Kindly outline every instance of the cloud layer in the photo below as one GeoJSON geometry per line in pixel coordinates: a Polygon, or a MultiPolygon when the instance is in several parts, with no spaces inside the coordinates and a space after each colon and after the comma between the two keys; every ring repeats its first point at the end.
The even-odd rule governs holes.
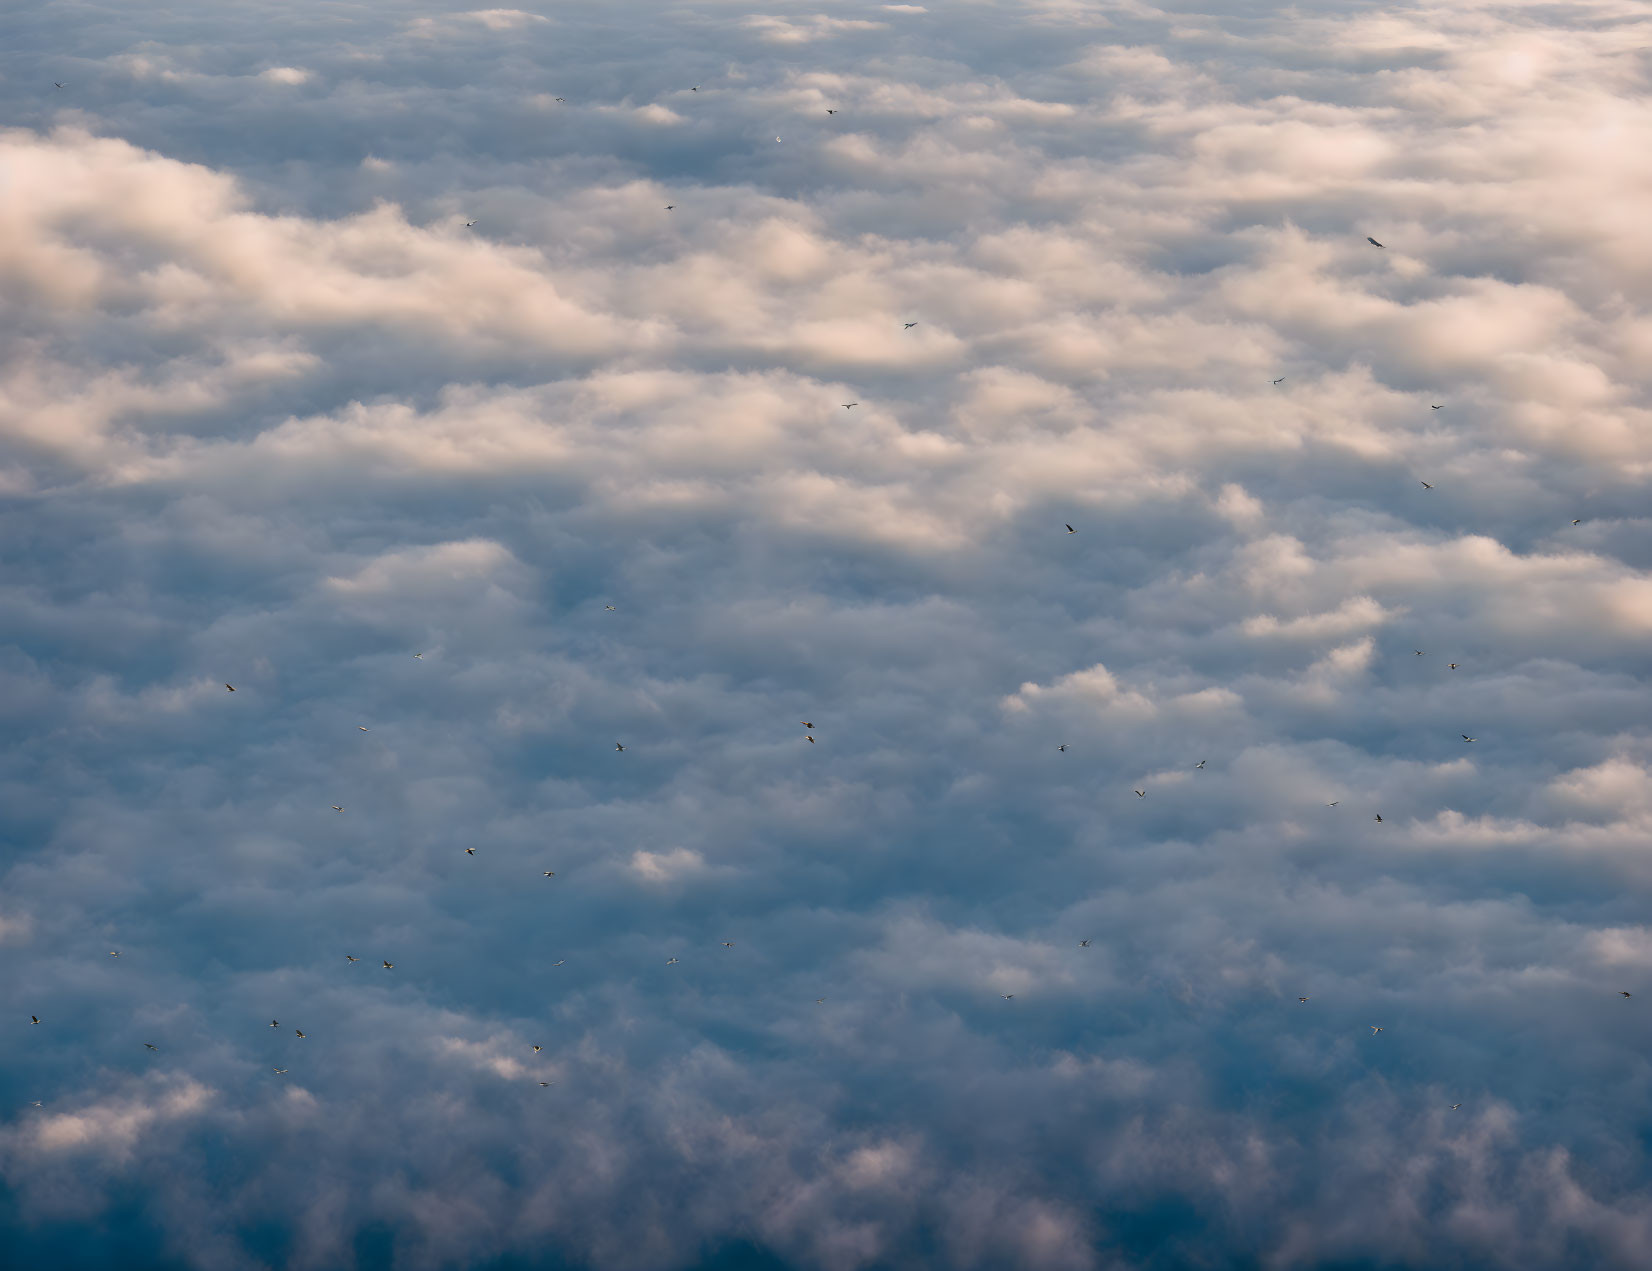
{"type": "Polygon", "coordinates": [[[80,1268],[723,1268],[1642,1267],[1652,1235],[1646,1148],[1652,975],[1649,479],[1652,473],[1647,16],[1631,4],[1186,9],[1082,0],[958,4],[706,7],[45,6],[0,61],[0,514],[9,551],[0,582],[1,953],[0,1233],[28,1264],[80,1268]]]}

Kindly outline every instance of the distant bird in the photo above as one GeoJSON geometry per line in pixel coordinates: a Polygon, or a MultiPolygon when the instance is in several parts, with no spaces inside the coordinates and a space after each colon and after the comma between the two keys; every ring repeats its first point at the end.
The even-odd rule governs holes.
{"type": "Polygon", "coordinates": [[[109,951],[109,957],[117,957],[121,956],[120,951],[109,951]]]}
{"type": "Polygon", "coordinates": [[[234,687],[226,683],[225,687],[228,691],[232,692],[236,691],[234,687]]]}
{"type": "Polygon", "coordinates": [[[466,854],[470,855],[474,855],[476,850],[474,846],[464,849],[466,854]]]}
{"type": "Polygon", "coordinates": [[[469,228],[474,227],[479,223],[476,221],[465,222],[465,227],[469,228]]]}
{"type": "Polygon", "coordinates": [[[777,143],[781,142],[781,138],[777,135],[776,140],[777,143]]]}
{"type": "Polygon", "coordinates": [[[37,1025],[41,1022],[37,1016],[31,1015],[31,1024],[37,1025]]]}
{"type": "Polygon", "coordinates": [[[145,1042],[147,1043],[143,1043],[146,1047],[152,1051],[158,1051],[158,1047],[153,1044],[145,1042]]]}
{"type": "Polygon", "coordinates": [[[816,740],[812,735],[806,734],[806,739],[810,744],[815,744],[816,740]]]}
{"type": "Polygon", "coordinates": [[[1198,769],[1202,769],[1205,767],[1206,761],[1202,760],[1197,764],[1195,766],[1196,770],[1198,769]]]}
{"type": "Polygon", "coordinates": [[[1471,743],[1477,739],[1462,733],[1461,737],[1465,743],[1471,743]]]}
{"type": "Polygon", "coordinates": [[[1086,939],[1079,942],[1079,947],[1084,948],[1090,947],[1092,942],[1090,939],[1086,939]]]}
{"type": "Polygon", "coordinates": [[[696,92],[698,91],[699,87],[698,85],[691,87],[691,91],[696,92]]]}
{"type": "Polygon", "coordinates": [[[1006,1000],[1013,1000],[1014,994],[1000,994],[1000,996],[1006,1000]]]}
{"type": "Polygon", "coordinates": [[[1425,481],[1421,481],[1420,483],[1424,489],[1429,490],[1434,488],[1431,484],[1425,481]]]}
{"type": "Polygon", "coordinates": [[[358,726],[358,730],[366,732],[371,730],[365,726],[358,726]]]}
{"type": "Polygon", "coordinates": [[[348,962],[353,963],[360,960],[356,957],[349,954],[345,955],[348,962]]]}
{"type": "Polygon", "coordinates": [[[283,1074],[287,1073],[288,1069],[284,1068],[276,1068],[271,1071],[276,1074],[283,1074]]]}
{"type": "Polygon", "coordinates": [[[1373,238],[1368,236],[1367,241],[1378,248],[1382,248],[1385,246],[1373,238]]]}
{"type": "Polygon", "coordinates": [[[729,941],[727,942],[722,942],[722,946],[727,948],[731,948],[735,947],[735,942],[729,941]]]}
{"type": "Polygon", "coordinates": [[[1431,409],[1436,410],[1443,408],[1441,405],[1431,405],[1431,409]]]}
{"type": "Polygon", "coordinates": [[[342,812],[343,808],[339,805],[330,805],[331,808],[337,812],[342,812]]]}
{"type": "Polygon", "coordinates": [[[42,1101],[35,1100],[30,1102],[30,1106],[37,1107],[43,1107],[42,1101]]]}
{"type": "Polygon", "coordinates": [[[1066,530],[1069,534],[1076,534],[1076,529],[1069,524],[1064,523],[1066,530]]]}
{"type": "Polygon", "coordinates": [[[670,957],[667,961],[666,965],[672,965],[678,963],[679,959],[675,957],[670,957]]]}
{"type": "Polygon", "coordinates": [[[542,1082],[544,1081],[536,1083],[542,1088],[548,1088],[556,1083],[550,1082],[542,1082]]]}
{"type": "Polygon", "coordinates": [[[1575,519],[1570,523],[1575,526],[1581,524],[1581,519],[1575,519]]]}
{"type": "Polygon", "coordinates": [[[279,1022],[272,1019],[270,1027],[275,1028],[279,1028],[279,1022]]]}
{"type": "Polygon", "coordinates": [[[303,1033],[302,1030],[295,1029],[295,1034],[298,1039],[306,1039],[306,1034],[303,1033]]]}
{"type": "Polygon", "coordinates": [[[66,86],[65,84],[54,82],[54,88],[60,90],[64,89],[66,86]]]}
{"type": "Polygon", "coordinates": [[[910,322],[903,325],[903,329],[910,329],[918,325],[916,322],[910,322]]]}
{"type": "Polygon", "coordinates": [[[538,1053],[542,1051],[543,1047],[540,1045],[532,1045],[531,1049],[533,1053],[538,1053]]]}
{"type": "Polygon", "coordinates": [[[1306,996],[1300,996],[1298,999],[1299,1003],[1303,1004],[1307,1003],[1310,999],[1306,996]]]}
{"type": "Polygon", "coordinates": [[[422,660],[422,653],[414,653],[412,656],[418,659],[422,660]]]}
{"type": "Polygon", "coordinates": [[[1339,801],[1331,801],[1325,806],[1332,807],[1338,806],[1339,801]]]}
{"type": "Polygon", "coordinates": [[[815,725],[807,721],[802,721],[802,726],[811,731],[814,729],[815,725]]]}
{"type": "Polygon", "coordinates": [[[851,403],[842,404],[845,409],[852,408],[860,403],[857,402],[853,402],[851,403]]]}
{"type": "Polygon", "coordinates": [[[666,205],[664,210],[673,210],[674,205],[666,205]]]}
{"type": "Polygon", "coordinates": [[[816,999],[816,1004],[822,1004],[828,999],[824,998],[816,999]]]}
{"type": "Polygon", "coordinates": [[[543,871],[543,876],[548,878],[555,876],[555,871],[543,871]]]}
{"type": "Polygon", "coordinates": [[[607,611],[615,611],[615,606],[607,604],[605,604],[604,608],[606,612],[607,611]]]}
{"type": "Polygon", "coordinates": [[[1138,797],[1145,797],[1145,791],[1140,789],[1135,789],[1134,792],[1138,797]]]}
{"type": "Polygon", "coordinates": [[[615,748],[616,752],[622,752],[626,749],[624,745],[616,742],[616,746],[615,748]]]}
{"type": "Polygon", "coordinates": [[[1383,818],[1378,813],[1374,818],[1377,823],[1382,823],[1383,818]]]}
{"type": "Polygon", "coordinates": [[[566,98],[557,97],[553,99],[557,102],[564,102],[566,98]]]}
{"type": "Polygon", "coordinates": [[[1461,1103],[1457,1103],[1450,1105],[1450,1110],[1457,1110],[1462,1106],[1461,1103]]]}
{"type": "Polygon", "coordinates": [[[1284,381],[1285,376],[1278,379],[1276,379],[1270,382],[1276,386],[1284,381]]]}
{"type": "Polygon", "coordinates": [[[1384,1031],[1382,1027],[1376,1026],[1369,1026],[1372,1030],[1373,1036],[1382,1031],[1384,1031]]]}
{"type": "Polygon", "coordinates": [[[1057,746],[1058,752],[1065,752],[1068,748],[1066,744],[1062,744],[1057,746]]]}
{"type": "Polygon", "coordinates": [[[382,969],[394,969],[394,964],[387,960],[382,960],[382,969]]]}
{"type": "Polygon", "coordinates": [[[1459,668],[1459,664],[1455,663],[1449,663],[1447,668],[1454,670],[1459,668]]]}
{"type": "Polygon", "coordinates": [[[1627,991],[1620,991],[1620,995],[1626,998],[1631,998],[1632,994],[1627,991]]]}
{"type": "Polygon", "coordinates": [[[1414,650],[1414,654],[1417,656],[1422,656],[1426,655],[1424,651],[1418,650],[1414,650]]]}
{"type": "Polygon", "coordinates": [[[561,966],[565,964],[565,959],[559,960],[553,964],[553,967],[557,967],[561,966]]]}
{"type": "Polygon", "coordinates": [[[825,112],[829,115],[833,115],[839,112],[835,109],[827,108],[825,112]]]}

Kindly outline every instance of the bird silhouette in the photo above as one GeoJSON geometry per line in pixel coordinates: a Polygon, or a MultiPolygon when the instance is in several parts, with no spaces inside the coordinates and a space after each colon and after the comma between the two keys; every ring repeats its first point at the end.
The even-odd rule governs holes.
{"type": "Polygon", "coordinates": [[[1093,942],[1089,939],[1084,939],[1079,942],[1079,947],[1084,948],[1090,947],[1093,942]]]}
{"type": "Polygon", "coordinates": [[[1420,483],[1425,490],[1430,490],[1434,488],[1431,484],[1425,481],[1421,481],[1420,483]]]}
{"type": "Polygon", "coordinates": [[[615,748],[616,752],[622,752],[627,748],[622,744],[616,742],[615,748]]]}
{"type": "Polygon", "coordinates": [[[533,1053],[538,1053],[542,1051],[542,1045],[532,1045],[531,1049],[533,1053]]]}
{"type": "Polygon", "coordinates": [[[1382,1031],[1384,1031],[1382,1027],[1378,1026],[1369,1026],[1372,1030],[1373,1036],[1382,1031]]]}
{"type": "Polygon", "coordinates": [[[1069,524],[1064,523],[1066,530],[1069,534],[1076,534],[1076,529],[1069,524]]]}
{"type": "Polygon", "coordinates": [[[354,963],[360,960],[356,956],[345,954],[347,962],[354,963]]]}
{"type": "Polygon", "coordinates": [[[1373,238],[1368,236],[1367,241],[1378,248],[1382,248],[1385,246],[1373,238]]]}
{"type": "Polygon", "coordinates": [[[1298,999],[1299,1003],[1303,1004],[1307,1003],[1310,999],[1306,996],[1300,996],[1298,999]]]}
{"type": "Polygon", "coordinates": [[[857,402],[853,402],[851,403],[842,404],[845,409],[852,408],[860,403],[857,402]]]}
{"type": "Polygon", "coordinates": [[[382,969],[394,969],[394,964],[387,960],[382,960],[382,969]]]}
{"type": "Polygon", "coordinates": [[[158,1051],[158,1047],[153,1044],[145,1042],[144,1044],[146,1048],[152,1051],[158,1051]]]}
{"type": "Polygon", "coordinates": [[[1374,818],[1377,823],[1382,823],[1383,819],[1378,813],[1374,818]]]}
{"type": "Polygon", "coordinates": [[[225,687],[228,691],[232,692],[236,691],[233,686],[226,683],[225,687]]]}
{"type": "Polygon", "coordinates": [[[298,1039],[305,1039],[306,1035],[301,1030],[295,1029],[295,1034],[298,1039]]]}
{"type": "Polygon", "coordinates": [[[1135,789],[1134,792],[1138,797],[1145,797],[1145,791],[1140,789],[1135,789]]]}
{"type": "Polygon", "coordinates": [[[910,322],[903,325],[903,329],[910,329],[918,325],[916,322],[910,322]]]}

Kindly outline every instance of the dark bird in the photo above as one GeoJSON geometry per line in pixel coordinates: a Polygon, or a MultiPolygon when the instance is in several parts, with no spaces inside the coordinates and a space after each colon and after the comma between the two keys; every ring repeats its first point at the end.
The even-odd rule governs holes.
{"type": "Polygon", "coordinates": [[[835,109],[827,108],[825,112],[829,115],[833,115],[839,112],[835,109]]]}
{"type": "Polygon", "coordinates": [[[555,871],[543,871],[543,876],[548,878],[555,876],[555,871]]]}
{"type": "Polygon", "coordinates": [[[561,97],[556,97],[554,100],[557,102],[563,102],[566,100],[561,97]]]}
{"type": "Polygon", "coordinates": [[[466,854],[471,855],[475,854],[476,849],[472,846],[464,849],[466,854]]]}
{"type": "Polygon", "coordinates": [[[616,742],[616,752],[622,752],[626,749],[624,745],[616,742]]]}
{"type": "Polygon", "coordinates": [[[1332,807],[1338,806],[1339,801],[1331,801],[1325,806],[1332,807]]]}
{"type": "Polygon", "coordinates": [[[295,1034],[298,1039],[305,1039],[306,1035],[301,1030],[295,1029],[295,1034]]]}
{"type": "Polygon", "coordinates": [[[1385,246],[1373,238],[1368,236],[1367,241],[1378,248],[1382,248],[1385,246]]]}
{"type": "Polygon", "coordinates": [[[348,962],[353,963],[359,961],[359,959],[352,955],[345,955],[348,962]]]}
{"type": "Polygon", "coordinates": [[[54,82],[54,88],[60,90],[64,89],[66,86],[65,84],[54,82]]]}
{"type": "Polygon", "coordinates": [[[1450,1105],[1450,1110],[1456,1110],[1463,1106],[1459,1103],[1450,1105]]]}
{"type": "Polygon", "coordinates": [[[1068,748],[1066,744],[1062,744],[1057,746],[1058,752],[1065,752],[1068,748]]]}
{"type": "Polygon", "coordinates": [[[1303,1004],[1307,1003],[1310,999],[1306,996],[1300,996],[1298,999],[1299,1003],[1303,1004]]]}
{"type": "Polygon", "coordinates": [[[1430,490],[1434,487],[1431,484],[1425,481],[1421,481],[1420,483],[1424,489],[1430,490]]]}
{"type": "Polygon", "coordinates": [[[1626,998],[1631,998],[1632,994],[1627,991],[1620,991],[1620,995],[1626,998]]]}
{"type": "Polygon", "coordinates": [[[727,948],[731,948],[735,947],[735,942],[722,942],[722,946],[727,948]]]}
{"type": "Polygon", "coordinates": [[[802,721],[802,726],[812,731],[815,726],[810,722],[806,721],[802,721]]]}
{"type": "Polygon", "coordinates": [[[1205,767],[1206,761],[1202,760],[1197,764],[1195,765],[1196,769],[1201,769],[1205,767]]]}
{"type": "Polygon", "coordinates": [[[916,326],[918,324],[915,322],[911,322],[903,324],[903,329],[910,329],[916,326]]]}
{"type": "Polygon", "coordinates": [[[542,1045],[532,1045],[531,1049],[533,1053],[538,1053],[542,1051],[542,1045]]]}
{"type": "Polygon", "coordinates": [[[673,210],[674,205],[666,205],[664,210],[673,210]]]}
{"type": "Polygon", "coordinates": [[[810,744],[815,744],[816,739],[811,735],[806,734],[806,739],[810,744]]]}
{"type": "Polygon", "coordinates": [[[158,1047],[153,1044],[149,1043],[143,1043],[146,1047],[152,1051],[158,1051],[158,1047]]]}
{"type": "Polygon", "coordinates": [[[1070,535],[1076,533],[1076,529],[1069,524],[1064,523],[1066,530],[1070,535]]]}
{"type": "Polygon", "coordinates": [[[691,91],[696,92],[698,91],[699,87],[698,85],[691,87],[691,91]]]}
{"type": "Polygon", "coordinates": [[[387,960],[383,960],[382,965],[383,969],[394,969],[394,964],[387,960]]]}
{"type": "Polygon", "coordinates": [[[279,1022],[276,1020],[272,1020],[270,1026],[270,1027],[275,1028],[279,1028],[279,1022]]]}
{"type": "Polygon", "coordinates": [[[1006,1000],[1013,1000],[1014,994],[1001,994],[1000,996],[1006,1000]]]}
{"type": "Polygon", "coordinates": [[[1090,947],[1092,942],[1090,939],[1086,939],[1079,942],[1079,947],[1084,948],[1090,947]]]}
{"type": "Polygon", "coordinates": [[[1414,650],[1415,656],[1425,656],[1425,651],[1418,650],[1414,650]]]}
{"type": "Polygon", "coordinates": [[[339,805],[329,805],[335,812],[342,812],[343,808],[339,805]]]}
{"type": "Polygon", "coordinates": [[[465,222],[465,227],[470,228],[474,227],[479,223],[476,221],[465,222]]]}
{"type": "Polygon", "coordinates": [[[1459,664],[1455,663],[1448,664],[1448,669],[1454,670],[1459,668],[1459,664]]]}
{"type": "Polygon", "coordinates": [[[1284,381],[1285,376],[1278,379],[1276,379],[1270,382],[1276,386],[1284,381]]]}
{"type": "Polygon", "coordinates": [[[1145,797],[1145,791],[1140,789],[1135,789],[1134,792],[1138,797],[1145,797]]]}
{"type": "Polygon", "coordinates": [[[842,404],[846,410],[859,404],[857,402],[842,404]]]}
{"type": "Polygon", "coordinates": [[[31,1015],[31,1024],[37,1025],[41,1022],[37,1016],[31,1015]]]}
{"type": "Polygon", "coordinates": [[[1382,823],[1383,818],[1378,813],[1374,818],[1377,823],[1382,823]]]}
{"type": "Polygon", "coordinates": [[[226,683],[225,687],[228,691],[232,692],[236,691],[233,686],[226,683]]]}
{"type": "Polygon", "coordinates": [[[1443,408],[1441,405],[1431,405],[1431,409],[1436,410],[1443,408]]]}

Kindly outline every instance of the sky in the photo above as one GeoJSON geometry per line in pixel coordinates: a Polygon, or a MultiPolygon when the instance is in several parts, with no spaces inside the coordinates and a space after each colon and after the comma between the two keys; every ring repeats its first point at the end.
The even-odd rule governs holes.
{"type": "Polygon", "coordinates": [[[18,1265],[80,1271],[1084,1271],[1645,1268],[1652,1243],[1652,538],[1652,19],[1641,4],[970,0],[906,4],[572,2],[480,10],[328,0],[42,1],[0,19],[0,1239],[18,1265]]]}

